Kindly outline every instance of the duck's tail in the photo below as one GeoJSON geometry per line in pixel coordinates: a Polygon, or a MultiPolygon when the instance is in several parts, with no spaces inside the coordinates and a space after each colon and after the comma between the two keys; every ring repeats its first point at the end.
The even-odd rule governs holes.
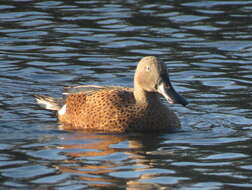
{"type": "Polygon", "coordinates": [[[54,98],[49,96],[41,95],[34,95],[35,98],[38,104],[42,107],[49,110],[59,111],[62,107],[64,105],[64,101],[63,98],[54,98]]]}

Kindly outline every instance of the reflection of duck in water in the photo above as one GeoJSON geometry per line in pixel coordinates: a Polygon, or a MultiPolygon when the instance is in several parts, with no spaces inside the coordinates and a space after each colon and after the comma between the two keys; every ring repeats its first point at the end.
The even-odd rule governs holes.
{"type": "Polygon", "coordinates": [[[54,110],[58,112],[58,116],[60,123],[65,124],[65,129],[82,130],[97,130],[109,132],[142,131],[160,131],[176,129],[180,127],[179,121],[176,115],[166,106],[162,104],[158,96],[158,93],[164,96],[169,103],[178,103],[185,106],[187,102],[183,97],[176,93],[171,84],[169,78],[165,65],[152,55],[141,59],[136,70],[134,80],[134,89],[123,87],[89,86],[84,86],[72,88],[68,89],[68,91],[66,99],[60,98],[60,99],[44,96],[36,96],[37,102],[41,105],[50,110],[54,110]]]}
{"type": "MultiPolygon", "coordinates": [[[[73,136],[71,132],[71,135],[64,135],[63,139],[63,143],[57,147],[61,149],[60,154],[65,154],[66,159],[59,162],[55,165],[62,174],[70,175],[72,179],[77,181],[75,182],[91,187],[111,187],[121,185],[125,185],[127,189],[131,189],[131,187],[142,186],[145,184],[140,181],[143,179],[155,177],[155,175],[159,175],[155,168],[159,161],[154,159],[150,154],[150,156],[146,155],[146,151],[151,151],[156,150],[156,148],[160,146],[160,137],[157,135],[150,135],[152,136],[138,134],[131,136],[125,136],[82,133],[75,133],[73,136]]],[[[152,186],[149,182],[147,185],[152,186]]]]}
{"type": "Polygon", "coordinates": [[[123,142],[127,138],[113,135],[103,135],[84,133],[79,133],[75,135],[68,135],[64,137],[64,143],[58,147],[62,150],[61,154],[64,154],[68,158],[61,164],[57,164],[57,168],[59,169],[61,173],[70,173],[79,181],[93,187],[110,187],[116,185],[114,184],[119,180],[108,177],[109,173],[115,172],[119,164],[111,159],[105,159],[115,153],[122,151],[119,149],[115,149],[110,146],[123,142]]]}

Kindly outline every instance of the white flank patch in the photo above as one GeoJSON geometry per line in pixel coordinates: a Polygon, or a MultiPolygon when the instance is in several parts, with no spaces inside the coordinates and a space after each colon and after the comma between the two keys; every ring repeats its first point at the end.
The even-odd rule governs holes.
{"type": "Polygon", "coordinates": [[[64,115],[66,112],[66,104],[63,105],[63,106],[58,112],[59,115],[64,115]]]}

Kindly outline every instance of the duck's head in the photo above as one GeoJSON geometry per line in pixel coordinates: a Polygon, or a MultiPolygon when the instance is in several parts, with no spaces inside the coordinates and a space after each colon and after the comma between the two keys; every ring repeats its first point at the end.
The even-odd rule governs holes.
{"type": "Polygon", "coordinates": [[[134,80],[134,85],[148,92],[157,92],[164,96],[164,97],[169,103],[174,104],[181,104],[185,106],[189,103],[180,95],[175,91],[169,79],[169,76],[166,67],[159,59],[154,56],[148,56],[141,59],[137,67],[134,80]]]}

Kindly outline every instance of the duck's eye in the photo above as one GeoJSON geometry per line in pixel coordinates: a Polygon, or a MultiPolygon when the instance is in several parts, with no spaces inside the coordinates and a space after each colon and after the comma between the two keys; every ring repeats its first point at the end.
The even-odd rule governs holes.
{"type": "Polygon", "coordinates": [[[149,70],[151,70],[149,65],[146,66],[146,71],[149,72],[151,71],[149,70]]]}

